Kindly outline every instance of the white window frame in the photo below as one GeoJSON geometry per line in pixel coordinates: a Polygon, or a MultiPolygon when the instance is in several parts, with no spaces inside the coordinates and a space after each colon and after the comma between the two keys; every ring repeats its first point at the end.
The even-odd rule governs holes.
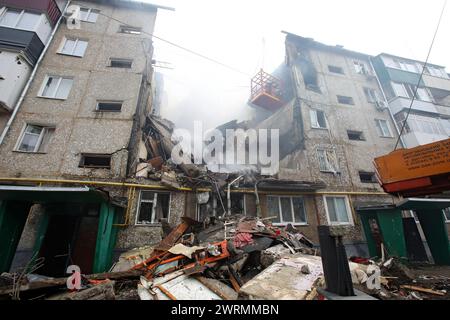
{"type": "MultiPolygon", "coordinates": [[[[42,14],[37,13],[25,10],[10,8],[9,10],[11,11],[15,11],[19,12],[20,11],[19,15],[13,26],[9,26],[1,24],[0,25],[0,26],[22,30],[31,31],[35,31],[40,22],[40,21],[42,18],[42,14]],[[22,18],[25,13],[27,13],[34,14],[39,16],[39,19],[33,27],[34,28],[28,29],[26,29],[18,27],[18,25],[22,18]]],[[[0,12],[0,20],[2,19],[7,12],[8,11],[8,8],[4,8],[6,9],[2,11],[4,12],[0,12]]]]}
{"type": "Polygon", "coordinates": [[[38,97],[50,99],[62,100],[66,100],[69,96],[72,89],[73,83],[73,77],[62,76],[54,75],[46,75],[39,91],[38,97]],[[63,79],[68,79],[72,80],[72,84],[68,94],[66,98],[64,98],[56,97],[56,94],[63,79]],[[43,95],[45,87],[49,79],[50,78],[58,78],[58,81],[57,86],[55,92],[55,96],[47,96],[43,95]]]}
{"type": "Polygon", "coordinates": [[[158,198],[158,194],[168,194],[169,196],[169,204],[167,218],[168,222],[170,219],[171,203],[172,193],[170,192],[160,192],[152,190],[140,190],[139,194],[138,207],[136,211],[135,224],[137,226],[159,226],[161,222],[154,222],[156,213],[155,209],[157,205],[158,198]],[[141,223],[138,222],[138,220],[140,215],[141,205],[142,202],[147,203],[152,203],[152,209],[151,220],[149,224],[141,223]],[[142,197],[142,193],[145,192],[153,192],[154,196],[152,200],[143,200],[142,197]]]}
{"type": "Polygon", "coordinates": [[[339,163],[335,150],[330,148],[331,149],[323,148],[317,148],[316,151],[317,156],[319,165],[319,171],[322,172],[329,173],[333,173],[335,174],[340,172],[339,167],[339,163]],[[325,161],[326,165],[327,163],[327,169],[321,169],[320,166],[320,157],[319,153],[324,151],[325,161]],[[328,155],[329,153],[333,153],[334,161],[335,159],[336,163],[330,163],[330,159],[328,155]]]}
{"type": "Polygon", "coordinates": [[[387,138],[393,138],[393,134],[388,121],[383,119],[375,119],[376,127],[378,128],[377,130],[380,137],[387,138]],[[385,134],[381,125],[379,124],[382,122],[386,123],[386,126],[389,132],[389,135],[385,135],[385,134]]]}
{"type": "MultiPolygon", "coordinates": [[[[330,195],[324,195],[323,197],[324,205],[326,212],[326,216],[328,224],[328,225],[332,226],[341,225],[349,225],[354,226],[353,214],[349,201],[348,196],[330,195]],[[349,222],[332,222],[330,219],[328,208],[327,198],[343,198],[345,202],[346,211],[349,222]]],[[[333,199],[333,203],[335,206],[335,202],[333,199]]]]}
{"type": "Polygon", "coordinates": [[[269,197],[273,197],[278,199],[278,210],[279,218],[280,222],[273,223],[274,226],[283,226],[288,224],[292,224],[294,226],[307,226],[308,224],[308,219],[306,207],[305,197],[299,196],[292,196],[276,195],[268,194],[266,198],[267,206],[268,209],[268,199],[269,197]],[[294,210],[293,198],[298,198],[302,200],[303,204],[303,210],[305,218],[305,222],[294,222],[295,219],[294,210]],[[288,198],[290,199],[291,211],[292,221],[284,221],[283,219],[281,202],[281,198],[288,198]]]}
{"type": "Polygon", "coordinates": [[[22,129],[18,139],[13,150],[18,152],[29,153],[48,153],[46,152],[38,151],[41,146],[44,137],[48,132],[50,130],[54,130],[56,126],[49,126],[31,123],[25,123],[22,129]],[[39,134],[39,136],[33,151],[29,151],[21,150],[19,149],[26,134],[37,135],[38,135],[38,134],[30,133],[26,133],[26,130],[28,126],[32,126],[41,127],[41,131],[39,134]]]}
{"type": "Polygon", "coordinates": [[[315,129],[328,129],[328,123],[325,112],[321,110],[315,109],[310,109],[310,119],[311,127],[315,129]],[[318,114],[319,112],[323,114],[323,116],[325,123],[325,127],[321,127],[318,119],[318,114]],[[317,124],[317,125],[312,121],[315,120],[317,124]]]}
{"type": "Polygon", "coordinates": [[[87,10],[87,14],[85,19],[81,19],[81,15],[80,17],[80,21],[91,23],[96,23],[97,19],[96,17],[95,21],[90,21],[88,20],[90,15],[92,12],[93,11],[97,13],[97,18],[101,10],[93,8],[81,7],[80,10],[87,10]]]}
{"type": "Polygon", "coordinates": [[[88,41],[84,39],[67,37],[64,37],[62,42],[59,48],[57,53],[63,55],[65,55],[77,57],[84,57],[84,55],[87,49],[88,41]],[[86,48],[82,55],[78,55],[74,54],[75,51],[77,46],[80,41],[82,42],[86,42],[86,48]],[[75,41],[75,44],[73,48],[71,53],[67,53],[62,51],[67,41],[67,40],[74,41],[75,41]]]}

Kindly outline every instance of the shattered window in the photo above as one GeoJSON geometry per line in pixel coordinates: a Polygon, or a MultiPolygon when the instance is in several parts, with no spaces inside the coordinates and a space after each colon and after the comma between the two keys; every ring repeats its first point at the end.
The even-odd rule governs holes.
{"type": "Polygon", "coordinates": [[[54,127],[46,127],[28,124],[27,124],[21,136],[18,144],[16,150],[26,152],[47,152],[47,149],[55,129],[54,127]]]}
{"type": "Polygon", "coordinates": [[[304,206],[304,202],[302,197],[289,197],[267,196],[268,206],[268,217],[276,217],[271,219],[274,224],[285,224],[289,223],[300,224],[306,224],[306,214],[304,206]]]}
{"type": "Polygon", "coordinates": [[[325,196],[328,218],[330,224],[350,224],[352,223],[350,219],[349,210],[347,204],[347,197],[333,197],[325,196]]]}
{"type": "Polygon", "coordinates": [[[335,173],[339,172],[337,160],[336,155],[334,150],[330,149],[318,149],[317,152],[319,163],[319,170],[323,172],[330,172],[335,173]]]}
{"type": "Polygon", "coordinates": [[[328,65],[328,70],[333,73],[342,74],[344,74],[343,68],[336,66],[328,65]]]}
{"type": "Polygon", "coordinates": [[[352,97],[338,95],[337,98],[338,102],[341,104],[354,105],[354,101],[352,97]]]}
{"type": "Polygon", "coordinates": [[[327,124],[324,112],[319,110],[310,110],[310,112],[311,126],[314,128],[320,128],[325,129],[327,128],[327,124]]]}
{"type": "Polygon", "coordinates": [[[136,221],[136,224],[140,224],[143,225],[148,224],[161,223],[162,219],[169,219],[170,193],[158,193],[150,191],[141,191],[140,196],[140,203],[136,221]]]}

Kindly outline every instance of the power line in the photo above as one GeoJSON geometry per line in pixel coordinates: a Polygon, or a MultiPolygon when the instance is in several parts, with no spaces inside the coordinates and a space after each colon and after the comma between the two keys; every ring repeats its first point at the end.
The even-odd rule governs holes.
{"type": "MultiPolygon", "coordinates": [[[[225,63],[223,63],[217,60],[187,48],[170,41],[162,38],[153,34],[143,31],[140,32],[144,34],[145,34],[164,42],[177,48],[185,51],[202,58],[209,61],[236,72],[245,75],[249,77],[253,76],[249,74],[236,68],[225,63]]],[[[134,27],[125,22],[115,18],[107,15],[101,12],[99,12],[99,14],[116,21],[124,25],[130,27],[134,27]]]]}
{"type": "Polygon", "coordinates": [[[440,15],[436,29],[434,33],[432,41],[430,45],[428,53],[424,64],[417,84],[414,91],[414,95],[411,100],[411,101],[407,114],[401,128],[398,139],[397,138],[396,144],[394,148],[394,152],[397,149],[399,142],[404,130],[412,108],[414,102],[416,98],[419,87],[422,81],[423,76],[425,69],[427,66],[430,55],[437,35],[445,9],[447,4],[447,0],[445,0],[440,15]]]}

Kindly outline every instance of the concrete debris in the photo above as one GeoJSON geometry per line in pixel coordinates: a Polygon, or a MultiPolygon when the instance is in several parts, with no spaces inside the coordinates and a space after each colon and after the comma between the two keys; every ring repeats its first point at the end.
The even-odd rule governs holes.
{"type": "Polygon", "coordinates": [[[292,257],[287,258],[283,258],[275,262],[270,266],[254,278],[246,283],[240,290],[240,295],[249,299],[289,300],[301,300],[305,299],[311,290],[316,280],[323,274],[321,258],[316,256],[312,256],[301,254],[297,254],[292,257]],[[306,264],[310,272],[305,275],[302,270],[306,264]]]}
{"type": "MultiPolygon", "coordinates": [[[[203,249],[204,251],[205,247],[198,246],[194,246],[190,247],[186,246],[181,243],[178,243],[178,244],[169,249],[168,252],[177,255],[181,254],[191,259],[193,254],[198,251],[203,249]]],[[[212,245],[212,248],[216,249],[216,247],[212,245]]],[[[219,253],[214,255],[217,255],[221,253],[217,251],[216,251],[214,251],[219,253]]]]}

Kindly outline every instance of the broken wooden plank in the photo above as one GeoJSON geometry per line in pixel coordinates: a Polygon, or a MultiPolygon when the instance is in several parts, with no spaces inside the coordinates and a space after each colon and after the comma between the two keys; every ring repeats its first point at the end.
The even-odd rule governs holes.
{"type": "Polygon", "coordinates": [[[108,281],[103,283],[102,283],[86,289],[78,291],[68,292],[47,298],[47,300],[115,300],[115,296],[114,287],[115,281],[108,281]]]}
{"type": "Polygon", "coordinates": [[[412,290],[420,292],[432,294],[442,296],[446,295],[445,294],[444,292],[438,291],[431,289],[420,287],[412,285],[402,285],[399,287],[406,289],[412,290]]]}

